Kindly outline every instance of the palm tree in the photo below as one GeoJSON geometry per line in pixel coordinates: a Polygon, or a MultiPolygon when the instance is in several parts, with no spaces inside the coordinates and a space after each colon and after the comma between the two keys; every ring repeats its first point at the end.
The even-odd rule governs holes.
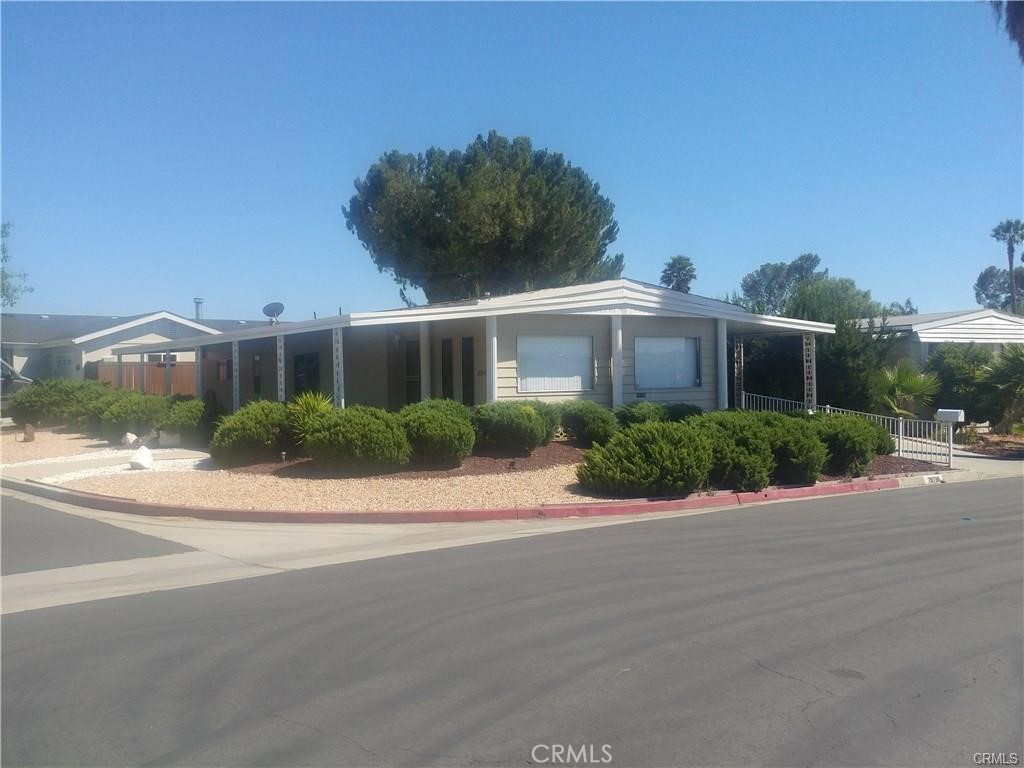
{"type": "MultiPolygon", "coordinates": [[[[1007,219],[992,229],[991,236],[998,241],[1006,243],[1006,249],[1008,261],[1008,275],[1014,275],[1014,258],[1016,245],[1024,243],[1024,223],[1019,219],[1007,219]]],[[[1016,314],[1019,312],[1017,299],[1016,280],[1010,280],[1011,302],[1011,311],[1016,314]]]]}
{"type": "Polygon", "coordinates": [[[920,373],[910,360],[902,359],[894,367],[882,370],[883,382],[882,402],[892,415],[915,418],[931,404],[933,396],[938,392],[940,384],[936,375],[932,373],[920,373]]]}
{"type": "Polygon", "coordinates": [[[995,358],[991,364],[983,367],[979,377],[979,382],[987,391],[987,399],[993,413],[1000,414],[996,422],[1000,430],[1009,432],[1017,422],[1024,420],[1024,344],[1007,344],[995,358]]]}
{"type": "Polygon", "coordinates": [[[676,255],[666,263],[661,275],[660,283],[670,289],[686,293],[690,293],[690,284],[697,276],[693,262],[686,255],[676,255]]]}

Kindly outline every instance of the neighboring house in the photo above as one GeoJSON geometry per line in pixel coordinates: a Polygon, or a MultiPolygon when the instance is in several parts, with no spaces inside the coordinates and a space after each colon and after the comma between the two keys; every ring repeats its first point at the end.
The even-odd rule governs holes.
{"type": "Polygon", "coordinates": [[[448,397],[470,405],[501,400],[541,399],[546,400],[587,399],[609,406],[640,400],[693,403],[709,410],[729,406],[729,370],[735,366],[735,392],[742,388],[742,338],[761,335],[804,335],[806,399],[814,403],[814,336],[835,333],[831,324],[752,314],[732,304],[625,279],[387,311],[354,313],[281,325],[238,328],[213,337],[199,334],[166,343],[118,346],[114,354],[197,354],[203,362],[196,369],[196,390],[234,409],[255,398],[286,400],[298,392],[315,389],[332,395],[338,406],[357,403],[395,409],[427,397],[448,397]],[[730,340],[738,354],[728,355],[730,340]]]}
{"type": "MultiPolygon", "coordinates": [[[[200,335],[214,335],[246,326],[248,321],[226,320],[193,320],[165,310],[141,315],[113,316],[6,313],[0,314],[0,357],[18,373],[34,379],[54,377],[84,378],[89,363],[115,359],[112,349],[116,345],[161,342],[200,335]]],[[[191,352],[184,352],[174,359],[183,362],[193,360],[191,352]]]]}
{"type": "MultiPolygon", "coordinates": [[[[997,353],[1001,351],[1004,345],[1011,343],[1024,343],[1024,317],[1010,314],[992,309],[971,310],[888,317],[884,318],[884,326],[896,334],[897,338],[892,355],[892,360],[909,359],[921,369],[938,344],[943,343],[973,343],[997,353]]],[[[864,330],[872,323],[876,331],[883,326],[883,318],[858,320],[864,330]]]]}

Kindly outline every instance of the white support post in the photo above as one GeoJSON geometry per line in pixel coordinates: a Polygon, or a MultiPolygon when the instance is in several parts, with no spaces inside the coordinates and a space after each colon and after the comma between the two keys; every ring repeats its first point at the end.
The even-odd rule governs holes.
{"type": "Polygon", "coordinates": [[[286,381],[285,350],[284,335],[278,335],[276,338],[276,368],[277,400],[283,403],[286,399],[286,381]]]}
{"type": "Polygon", "coordinates": [[[903,447],[904,427],[904,419],[902,416],[897,419],[898,432],[897,433],[897,457],[904,457],[903,447]]]}
{"type": "Polygon", "coordinates": [[[141,391],[144,395],[146,392],[146,363],[144,354],[140,353],[139,355],[140,367],[140,373],[141,391]]]}
{"type": "Polygon", "coordinates": [[[429,322],[419,322],[419,353],[420,375],[420,392],[421,400],[429,400],[431,397],[431,343],[430,326],[429,322]]]}
{"type": "Polygon", "coordinates": [[[232,389],[232,413],[237,411],[241,408],[240,397],[240,379],[239,362],[240,358],[239,351],[239,341],[231,341],[231,349],[232,371],[231,381],[232,389]]]}
{"type": "Polygon", "coordinates": [[[745,409],[745,404],[744,373],[745,363],[744,356],[745,352],[743,339],[739,337],[734,337],[734,353],[733,357],[734,363],[734,407],[740,409],[745,409]]]}
{"type": "Polygon", "coordinates": [[[486,365],[486,402],[497,402],[497,316],[488,316],[485,321],[486,351],[487,360],[486,365]]]}
{"type": "Polygon", "coordinates": [[[123,353],[118,352],[116,356],[117,361],[116,380],[116,385],[119,390],[124,387],[124,382],[123,353]]]}
{"type": "Polygon", "coordinates": [[[203,347],[195,347],[194,352],[195,365],[194,372],[194,377],[195,397],[200,399],[204,396],[203,389],[203,381],[202,370],[203,360],[202,355],[203,351],[203,347]]]}
{"type": "Polygon", "coordinates": [[[612,405],[614,409],[623,404],[623,386],[624,382],[622,358],[623,336],[621,315],[612,315],[611,320],[611,371],[612,405]]]}
{"type": "Polygon", "coordinates": [[[343,344],[343,329],[335,326],[332,330],[333,364],[333,402],[336,408],[345,408],[345,394],[343,344]]]}
{"type": "Polygon", "coordinates": [[[947,465],[949,468],[953,468],[953,435],[955,424],[951,423],[947,423],[945,426],[947,430],[947,465]]]}
{"type": "Polygon", "coordinates": [[[164,353],[164,395],[168,396],[173,394],[173,373],[170,362],[170,351],[164,353]]]}
{"type": "Polygon", "coordinates": [[[811,332],[804,332],[803,337],[803,358],[804,380],[804,406],[806,411],[813,412],[817,410],[816,391],[816,352],[815,335],[811,332]]]}
{"type": "Polygon", "coordinates": [[[728,376],[727,321],[723,319],[716,319],[716,374],[717,404],[719,409],[723,410],[728,408],[728,376]]]}

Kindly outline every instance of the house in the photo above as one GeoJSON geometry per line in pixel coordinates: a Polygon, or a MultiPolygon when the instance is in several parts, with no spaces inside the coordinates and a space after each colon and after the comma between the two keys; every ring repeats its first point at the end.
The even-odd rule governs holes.
{"type": "Polygon", "coordinates": [[[919,368],[923,367],[936,346],[941,343],[974,343],[995,352],[1001,351],[1004,345],[1012,343],[1024,344],[1024,317],[1010,314],[992,309],[971,310],[865,319],[857,321],[864,330],[873,325],[876,330],[883,327],[895,334],[897,338],[892,355],[893,362],[900,359],[909,359],[919,368]]]}
{"type": "Polygon", "coordinates": [[[242,326],[216,335],[202,334],[155,343],[121,343],[112,350],[121,359],[135,355],[191,353],[202,362],[195,370],[196,390],[233,409],[255,398],[286,400],[299,391],[318,390],[330,394],[338,406],[356,403],[394,409],[428,397],[447,397],[470,405],[501,400],[548,400],[587,399],[610,407],[639,400],[692,403],[708,409],[729,407],[729,368],[734,369],[735,392],[742,391],[743,338],[762,335],[796,335],[804,337],[805,401],[815,404],[814,336],[835,333],[831,324],[753,314],[735,305],[626,279],[617,280],[400,309],[346,314],[283,325],[242,326]]]}
{"type": "MultiPolygon", "coordinates": [[[[246,326],[249,321],[190,319],[165,310],[132,316],[4,313],[0,316],[0,357],[18,373],[33,379],[57,377],[82,379],[99,361],[116,359],[112,350],[116,345],[166,342],[185,337],[212,336],[246,326]]],[[[175,361],[193,361],[192,350],[176,353],[175,361]]]]}

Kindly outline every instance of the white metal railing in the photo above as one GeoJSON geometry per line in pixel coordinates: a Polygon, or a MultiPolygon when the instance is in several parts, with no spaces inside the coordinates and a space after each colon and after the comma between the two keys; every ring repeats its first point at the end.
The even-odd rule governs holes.
{"type": "MultiPolygon", "coordinates": [[[[893,437],[897,456],[922,460],[952,467],[952,424],[931,420],[911,419],[857,411],[825,405],[817,408],[818,412],[855,415],[870,420],[881,426],[893,437]]],[[[807,411],[805,404],[798,401],[742,392],[740,407],[747,410],[781,412],[807,411]]]]}

